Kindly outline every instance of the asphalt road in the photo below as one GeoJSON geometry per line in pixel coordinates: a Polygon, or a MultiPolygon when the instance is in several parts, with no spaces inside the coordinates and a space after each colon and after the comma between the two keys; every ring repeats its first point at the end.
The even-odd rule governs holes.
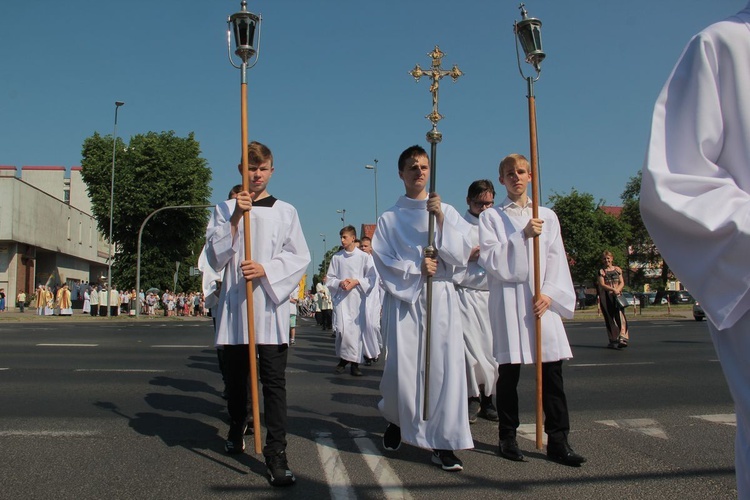
{"type": "Polygon", "coordinates": [[[564,370],[572,424],[571,444],[589,460],[582,468],[569,468],[547,461],[542,451],[534,450],[534,367],[523,368],[521,386],[521,446],[528,458],[521,464],[496,457],[497,425],[482,420],[471,426],[476,449],[458,452],[466,467],[462,473],[446,473],[430,463],[429,452],[404,445],[398,452],[383,452],[380,442],[386,424],[376,409],[381,364],[363,368],[364,378],[333,374],[335,359],[333,339],[306,320],[298,330],[298,344],[292,348],[288,366],[290,462],[298,480],[293,488],[275,489],[267,483],[262,457],[254,454],[250,438],[246,455],[228,456],[222,452],[227,420],[210,321],[118,321],[104,319],[82,322],[0,323],[0,499],[240,498],[499,498],[694,498],[735,498],[733,458],[734,409],[705,324],[683,319],[634,321],[631,326],[631,347],[621,351],[606,350],[606,335],[598,321],[567,324],[575,358],[566,363],[564,370]]]}

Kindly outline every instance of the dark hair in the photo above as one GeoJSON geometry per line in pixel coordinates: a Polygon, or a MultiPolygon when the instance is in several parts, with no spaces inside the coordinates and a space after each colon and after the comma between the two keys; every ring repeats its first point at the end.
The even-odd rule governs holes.
{"type": "Polygon", "coordinates": [[[240,184],[236,184],[238,185],[233,186],[230,191],[227,199],[231,199],[236,195],[242,191],[242,185],[240,184]]]}
{"type": "Polygon", "coordinates": [[[372,239],[371,238],[367,236],[363,236],[360,240],[361,242],[366,241],[370,241],[371,243],[372,239]]]}
{"type": "Polygon", "coordinates": [[[248,161],[250,165],[258,165],[266,161],[270,161],[270,165],[273,166],[273,155],[270,148],[261,143],[256,141],[252,141],[247,145],[248,161]]]}
{"type": "Polygon", "coordinates": [[[399,171],[403,171],[407,161],[410,159],[421,157],[429,157],[425,149],[418,145],[413,145],[402,152],[398,160],[398,167],[399,171]]]}
{"type": "Polygon", "coordinates": [[[490,192],[494,199],[495,191],[493,183],[489,180],[485,179],[480,179],[482,180],[477,180],[471,183],[468,189],[467,196],[468,199],[474,199],[479,196],[486,192],[490,192]]]}
{"type": "Polygon", "coordinates": [[[356,230],[353,226],[349,225],[340,230],[340,236],[342,236],[347,233],[353,235],[356,240],[356,230]]]}

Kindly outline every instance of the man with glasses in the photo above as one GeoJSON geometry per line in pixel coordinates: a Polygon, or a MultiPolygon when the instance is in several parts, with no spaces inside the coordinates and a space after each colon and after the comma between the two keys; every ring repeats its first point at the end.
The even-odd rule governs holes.
{"type": "Polygon", "coordinates": [[[480,416],[491,421],[498,421],[498,414],[492,400],[497,378],[497,363],[494,359],[492,349],[492,334],[489,318],[488,300],[489,292],[485,270],[478,264],[479,252],[479,244],[478,227],[480,214],[493,206],[495,193],[493,183],[488,180],[476,180],[469,186],[466,200],[469,207],[463,217],[471,226],[469,237],[472,248],[467,267],[461,273],[457,274],[455,282],[461,307],[468,392],[468,417],[470,423],[475,423],[480,416]]]}

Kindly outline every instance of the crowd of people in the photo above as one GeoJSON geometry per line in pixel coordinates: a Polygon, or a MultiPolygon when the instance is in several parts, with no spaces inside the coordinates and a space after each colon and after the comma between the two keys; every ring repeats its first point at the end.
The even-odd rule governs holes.
{"type": "Polygon", "coordinates": [[[463,463],[454,452],[474,447],[469,425],[481,417],[499,424],[498,455],[513,461],[526,460],[515,437],[519,425],[517,388],[521,364],[535,363],[534,317],[541,318],[546,333],[543,348],[543,396],[549,460],[577,467],[587,460],[573,450],[568,441],[570,426],[562,378],[562,361],[573,358],[561,318],[571,318],[577,303],[555,213],[544,208],[538,218],[531,217],[531,201],[526,193],[531,177],[528,161],[521,155],[510,155],[500,164],[499,179],[508,196],[497,206],[492,181],[476,180],[468,189],[464,216],[427,189],[430,173],[428,153],[418,145],[406,149],[398,159],[398,171],[406,193],[379,218],[373,238],[357,238],[355,227],[347,226],[340,231],[341,249],[333,255],[323,280],[299,301],[299,282],[311,258],[294,208],[268,194],[267,187],[274,172],[272,152],[257,141],[248,145],[249,187],[233,189],[228,200],[217,206],[209,223],[199,265],[204,273],[204,294],[211,297],[217,349],[224,379],[230,423],[224,448],[229,454],[244,452],[244,437],[255,425],[248,357],[249,347],[247,292],[252,289],[254,335],[267,431],[263,451],[271,484],[284,487],[295,483],[286,452],[286,396],[284,371],[290,346],[295,344],[296,315],[314,316],[320,328],[335,336],[336,374],[364,375],[361,368],[384,358],[379,409],[386,422],[383,449],[396,452],[403,442],[431,451],[431,461],[446,471],[462,471],[463,463]],[[532,296],[531,241],[536,238],[541,242],[542,295],[532,296]],[[435,247],[427,254],[428,215],[434,218],[435,247]],[[243,245],[246,213],[250,217],[251,241],[243,245]],[[427,355],[432,361],[428,379],[423,365],[427,355]],[[245,258],[246,245],[251,245],[252,258],[245,258]],[[430,335],[430,351],[425,351],[426,335],[430,335]],[[432,297],[428,312],[427,295],[432,297]]]}
{"type": "Polygon", "coordinates": [[[118,316],[122,315],[131,316],[136,315],[136,308],[140,307],[140,314],[148,316],[162,315],[167,316],[206,316],[208,313],[203,292],[175,293],[167,290],[163,293],[150,289],[146,294],[142,289],[138,294],[135,289],[127,290],[117,290],[116,286],[110,290],[106,285],[89,283],[84,281],[73,285],[67,283],[51,286],[40,284],[30,297],[21,289],[16,299],[20,312],[24,312],[27,304],[40,316],[69,316],[74,314],[74,302],[79,304],[81,314],[93,316],[118,316]]]}

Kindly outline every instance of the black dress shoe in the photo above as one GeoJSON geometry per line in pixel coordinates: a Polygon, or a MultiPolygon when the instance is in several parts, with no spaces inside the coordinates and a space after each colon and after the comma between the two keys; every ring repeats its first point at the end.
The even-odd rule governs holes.
{"type": "Polygon", "coordinates": [[[516,438],[508,438],[500,441],[499,448],[499,455],[509,460],[514,461],[524,461],[524,456],[519,448],[516,438]]]}
{"type": "Polygon", "coordinates": [[[569,445],[566,440],[565,442],[559,443],[548,444],[547,453],[548,458],[553,461],[564,465],[577,467],[586,462],[586,458],[578,454],[569,445]]]}

